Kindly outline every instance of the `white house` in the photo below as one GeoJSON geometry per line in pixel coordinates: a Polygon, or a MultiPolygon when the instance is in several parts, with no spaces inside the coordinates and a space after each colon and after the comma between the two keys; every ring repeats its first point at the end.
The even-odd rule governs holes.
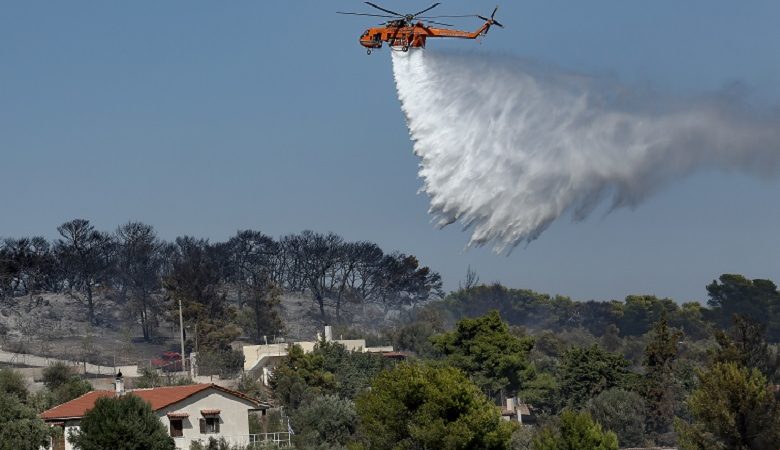
{"type": "Polygon", "coordinates": [[[121,374],[117,378],[117,391],[93,391],[41,413],[40,417],[52,426],[63,427],[61,437],[53,439],[52,450],[71,450],[72,446],[67,440],[67,434],[73,430],[78,430],[81,419],[94,405],[98,398],[122,395],[135,395],[148,402],[174,439],[177,449],[189,449],[191,442],[199,440],[207,442],[209,438],[224,438],[233,444],[246,444],[267,439],[288,442],[289,436],[272,435],[249,435],[249,411],[265,411],[269,405],[249,397],[241,393],[212,384],[202,384],[129,390],[124,392],[121,374]]]}

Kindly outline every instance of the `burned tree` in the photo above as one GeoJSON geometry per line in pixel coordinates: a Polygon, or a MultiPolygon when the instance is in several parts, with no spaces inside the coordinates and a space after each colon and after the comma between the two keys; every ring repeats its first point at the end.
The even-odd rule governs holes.
{"type": "Polygon", "coordinates": [[[95,309],[93,296],[95,287],[106,280],[111,270],[114,247],[114,243],[111,237],[106,233],[95,230],[88,220],[82,219],[75,219],[61,225],[57,229],[62,238],[56,242],[56,253],[62,264],[69,289],[79,291],[84,295],[88,309],[88,320],[95,325],[95,309]]]}
{"type": "Polygon", "coordinates": [[[164,262],[162,250],[166,244],[159,240],[152,226],[137,222],[130,222],[118,228],[116,232],[117,242],[116,275],[120,290],[128,296],[130,311],[137,317],[141,324],[144,339],[149,341],[158,324],[158,315],[160,314],[159,293],[161,286],[161,272],[164,262]]]}

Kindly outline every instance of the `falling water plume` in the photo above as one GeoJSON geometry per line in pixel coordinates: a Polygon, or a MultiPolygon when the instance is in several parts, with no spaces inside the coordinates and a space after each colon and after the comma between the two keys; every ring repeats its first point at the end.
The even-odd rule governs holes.
{"type": "Polygon", "coordinates": [[[780,161],[780,117],[749,107],[739,96],[729,92],[687,99],[665,97],[627,88],[612,81],[576,74],[509,57],[439,53],[414,49],[407,53],[393,52],[393,67],[398,93],[416,153],[421,159],[420,170],[424,192],[430,197],[430,211],[440,227],[458,221],[471,231],[470,245],[492,244],[497,253],[538,238],[549,225],[566,213],[576,220],[584,220],[599,205],[606,202],[611,209],[634,207],[671,182],[701,169],[735,170],[762,176],[777,175],[780,161]]]}

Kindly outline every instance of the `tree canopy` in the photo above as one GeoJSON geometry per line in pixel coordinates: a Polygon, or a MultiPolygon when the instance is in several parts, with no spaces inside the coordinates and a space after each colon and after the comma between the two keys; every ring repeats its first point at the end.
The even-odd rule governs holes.
{"type": "Polygon", "coordinates": [[[618,437],[612,431],[604,431],[599,423],[593,421],[588,413],[577,413],[567,410],[562,413],[558,424],[545,427],[534,441],[534,450],[618,450],[618,437]]]}
{"type": "Polygon", "coordinates": [[[737,314],[751,319],[766,326],[770,337],[776,342],[780,337],[780,292],[773,281],[762,279],[755,279],[751,280],[741,275],[731,274],[724,274],[707,286],[707,291],[709,295],[708,305],[712,308],[711,314],[717,324],[726,329],[731,322],[733,315],[737,314]]]}
{"type": "Polygon", "coordinates": [[[311,353],[305,354],[301,347],[296,345],[288,352],[288,356],[275,370],[271,379],[271,385],[278,400],[288,408],[297,409],[304,401],[320,395],[334,394],[347,399],[352,399],[369,386],[373,377],[382,370],[391,366],[392,362],[376,354],[349,351],[340,343],[320,341],[311,353]]]}
{"type": "Polygon", "coordinates": [[[137,396],[131,394],[127,394],[120,397],[104,397],[97,400],[93,408],[87,412],[80,422],[80,430],[70,435],[68,439],[78,450],[103,450],[107,449],[124,450],[175,450],[175,444],[165,427],[152,410],[150,405],[137,396]]]}
{"type": "MultiPolygon", "coordinates": [[[[258,343],[289,335],[289,328],[305,330],[323,323],[350,328],[344,333],[392,344],[416,364],[414,374],[424,373],[449,390],[453,378],[465,376],[493,413],[512,395],[544,423],[559,422],[544,433],[561,437],[561,414],[566,410],[591,412],[593,421],[618,435],[620,444],[678,445],[671,421],[678,417],[679,444],[691,448],[767,448],[751,424],[759,424],[774,440],[773,397],[764,391],[780,381],[780,292],[773,281],[725,273],[706,286],[706,303],[686,302],[646,294],[602,301],[576,301],[568,297],[481,283],[475,271],[469,269],[459,289],[443,298],[441,277],[412,254],[388,251],[371,242],[351,242],[334,233],[304,231],[275,238],[255,230],[240,230],[227,240],[214,242],[185,235],[169,242],[159,239],[152,226],[131,221],[110,232],[98,230],[86,219],[76,219],[58,226],[59,239],[24,237],[0,239],[0,301],[4,310],[0,322],[0,339],[26,350],[28,333],[51,340],[51,331],[36,333],[36,322],[56,320],[59,299],[51,303],[48,293],[66,294],[83,305],[83,315],[96,326],[113,327],[116,318],[130,318],[145,341],[158,341],[160,325],[177,320],[179,300],[183,308],[186,351],[197,349],[200,372],[232,377],[241,372],[243,354],[230,347],[239,338],[258,343]],[[292,328],[281,315],[294,300],[297,308],[307,308],[292,328]],[[32,315],[29,321],[16,320],[16,313],[32,315]],[[119,307],[108,316],[107,304],[119,307]]],[[[241,388],[276,397],[300,430],[299,447],[321,440],[338,447],[350,439],[365,439],[364,444],[380,446],[357,425],[362,419],[352,401],[371,395],[370,386],[380,381],[396,363],[380,356],[348,351],[340,345],[322,342],[308,355],[295,346],[272,376],[273,394],[265,392],[254,379],[240,384],[241,388]]],[[[413,418],[403,424],[417,443],[455,446],[448,433],[469,441],[469,431],[481,428],[498,433],[493,422],[466,409],[442,403],[430,392],[432,380],[399,387],[407,400],[395,407],[413,418]],[[450,413],[471,418],[453,422],[450,413]],[[424,408],[412,400],[431,402],[424,408]]],[[[45,388],[29,394],[23,377],[12,371],[0,369],[0,393],[37,412],[85,393],[91,386],[63,366],[53,366],[44,372],[45,388]]],[[[520,428],[511,442],[528,447],[532,433],[520,428]]],[[[594,430],[583,417],[567,416],[574,429],[594,430]]],[[[151,386],[163,383],[155,373],[147,372],[137,383],[151,386]]],[[[82,332],[80,327],[68,327],[72,338],[82,332]]],[[[486,441],[470,444],[488,447],[486,441]]]]}
{"type": "Polygon", "coordinates": [[[391,449],[400,450],[424,448],[447,450],[456,449],[506,449],[512,432],[512,425],[500,419],[499,411],[461,371],[450,367],[436,367],[426,364],[402,363],[394,368],[380,373],[375,379],[370,389],[359,396],[357,402],[360,436],[367,449],[391,449]]]}
{"type": "Polygon", "coordinates": [[[613,388],[629,388],[634,380],[628,369],[629,363],[626,359],[619,355],[608,352],[595,345],[587,347],[572,347],[564,352],[559,369],[560,397],[564,405],[575,408],[581,408],[591,398],[606,390],[613,388]]]}
{"type": "Polygon", "coordinates": [[[727,330],[718,330],[715,334],[715,338],[718,345],[714,358],[716,362],[734,362],[741,366],[752,369],[757,369],[771,381],[777,378],[780,365],[780,355],[777,348],[771,348],[766,340],[766,327],[760,323],[740,315],[735,314],[732,319],[734,324],[727,330]]]}
{"type": "Polygon", "coordinates": [[[76,398],[92,390],[91,384],[74,373],[71,368],[63,363],[55,363],[43,370],[43,381],[51,396],[49,400],[49,407],[66,402],[76,398]]]}
{"type": "Polygon", "coordinates": [[[331,448],[338,446],[344,446],[355,439],[356,426],[357,420],[354,402],[348,399],[344,399],[335,395],[316,396],[293,412],[292,425],[296,431],[293,440],[297,449],[308,449],[331,448]]]}
{"type": "Polygon", "coordinates": [[[38,450],[43,447],[49,447],[52,429],[39,418],[34,410],[25,405],[15,396],[0,391],[0,450],[38,450]]]}
{"type": "Polygon", "coordinates": [[[780,438],[780,405],[765,377],[756,369],[749,369],[732,362],[716,363],[709,369],[699,372],[699,386],[688,399],[687,404],[693,418],[692,425],[680,420],[676,423],[680,436],[682,447],[688,450],[722,449],[737,450],[765,450],[776,449],[780,438]]]}
{"type": "Polygon", "coordinates": [[[8,395],[14,396],[21,401],[25,401],[28,395],[26,382],[23,376],[18,372],[11,369],[0,369],[0,393],[4,393],[8,395]]]}
{"type": "Polygon", "coordinates": [[[679,393],[678,383],[675,374],[675,363],[678,356],[678,342],[682,337],[681,333],[668,327],[667,314],[664,312],[651,331],[650,340],[645,349],[645,355],[643,363],[645,370],[643,393],[649,406],[648,427],[651,432],[659,435],[670,432],[675,416],[679,393]]]}
{"type": "Polygon", "coordinates": [[[494,310],[483,316],[472,319],[463,319],[458,322],[454,331],[436,336],[432,339],[435,350],[445,357],[449,364],[469,374],[472,380],[489,394],[494,395],[504,388],[514,392],[521,388],[522,372],[527,369],[526,356],[533,346],[533,339],[528,337],[520,338],[510,334],[508,325],[502,321],[498,312],[494,310]]]}
{"type": "Polygon", "coordinates": [[[637,393],[617,388],[613,388],[605,391],[588,401],[586,409],[595,421],[602,425],[605,429],[616,433],[620,445],[624,447],[641,447],[645,442],[645,427],[647,408],[644,399],[637,393]]]}

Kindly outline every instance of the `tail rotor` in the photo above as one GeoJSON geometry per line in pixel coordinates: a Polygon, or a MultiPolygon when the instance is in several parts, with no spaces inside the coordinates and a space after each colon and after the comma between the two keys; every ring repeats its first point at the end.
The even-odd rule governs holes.
{"type": "Polygon", "coordinates": [[[495,25],[504,28],[504,26],[496,20],[495,21],[494,17],[498,9],[498,6],[496,6],[493,11],[490,17],[486,17],[479,15],[476,16],[488,23],[488,27],[485,31],[485,35],[488,33],[490,26],[495,25]]]}

